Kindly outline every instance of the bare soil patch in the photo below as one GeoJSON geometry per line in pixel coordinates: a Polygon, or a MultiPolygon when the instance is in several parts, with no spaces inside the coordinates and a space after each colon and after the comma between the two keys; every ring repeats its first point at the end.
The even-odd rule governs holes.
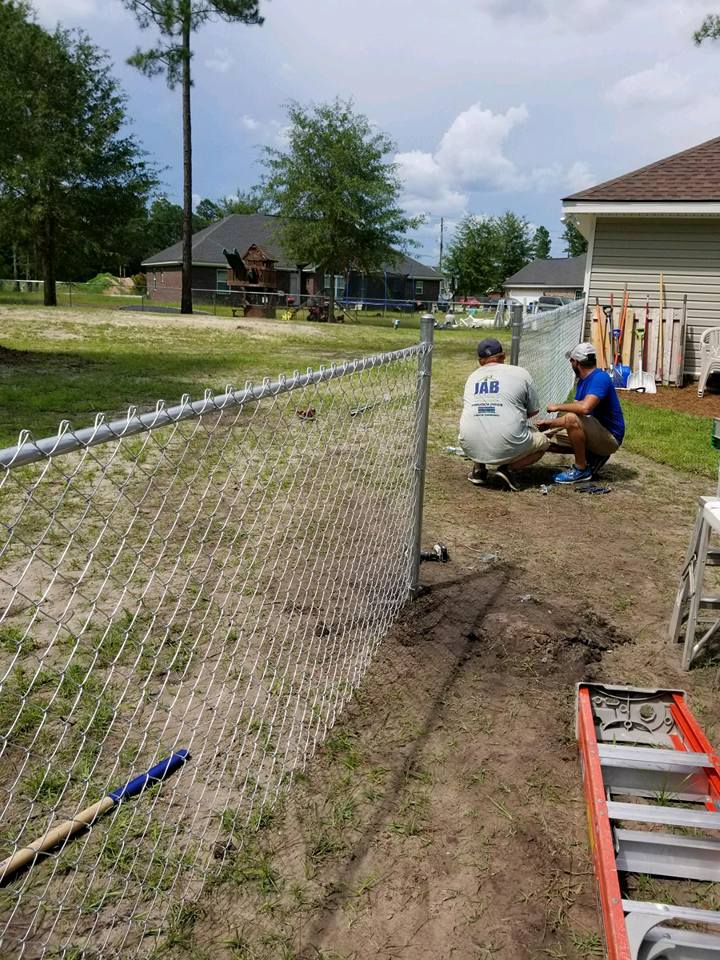
{"type": "Polygon", "coordinates": [[[682,388],[657,386],[657,394],[624,392],[622,396],[623,402],[626,400],[651,407],[662,408],[703,417],[720,417],[720,378],[712,377],[702,399],[698,396],[696,383],[691,383],[682,388]]]}
{"type": "Polygon", "coordinates": [[[718,668],[712,661],[686,675],[680,669],[680,651],[665,639],[665,628],[702,483],[623,452],[605,473],[611,494],[594,497],[555,487],[544,496],[538,485],[551,479],[550,466],[527,472],[528,487],[517,494],[469,486],[465,462],[448,456],[432,461],[425,541],[442,540],[450,546],[451,564],[423,567],[426,592],[406,610],[321,753],[294,786],[283,809],[239,851],[229,839],[222,882],[175,930],[173,956],[285,958],[455,958],[459,960],[602,957],[603,953],[574,737],[574,684],[583,677],[639,685],[678,686],[688,690],[690,705],[716,744],[720,738],[715,686],[718,668]]]}

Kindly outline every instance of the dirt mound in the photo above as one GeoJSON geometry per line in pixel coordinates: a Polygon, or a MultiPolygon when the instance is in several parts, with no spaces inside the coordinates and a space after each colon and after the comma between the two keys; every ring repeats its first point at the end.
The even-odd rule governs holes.
{"type": "Polygon", "coordinates": [[[484,668],[522,676],[529,672],[537,676],[548,676],[571,683],[588,676],[587,665],[597,661],[608,649],[630,641],[629,637],[596,613],[564,606],[533,593],[522,593],[509,581],[511,570],[495,563],[494,569],[457,580],[441,581],[426,590],[394,630],[400,644],[413,645],[429,639],[445,644],[452,652],[483,659],[484,668]]]}
{"type": "Polygon", "coordinates": [[[594,884],[586,850],[584,815],[572,728],[574,681],[589,676],[600,654],[629,640],[606,621],[582,609],[529,594],[518,569],[493,561],[475,570],[428,564],[422,573],[428,587],[391,632],[356,697],[305,774],[298,777],[283,808],[250,837],[229,837],[221,884],[191,909],[193,921],[182,931],[185,949],[169,954],[180,959],[198,947],[214,957],[252,956],[262,960],[326,958],[358,959],[446,957],[528,960],[544,956],[593,956],[597,945],[594,884]]]}

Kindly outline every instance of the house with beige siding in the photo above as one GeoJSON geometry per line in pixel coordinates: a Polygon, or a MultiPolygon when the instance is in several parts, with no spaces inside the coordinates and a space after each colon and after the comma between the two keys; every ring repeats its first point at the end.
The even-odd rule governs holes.
{"type": "Polygon", "coordinates": [[[681,308],[684,295],[688,297],[687,315],[686,372],[691,375],[699,373],[698,343],[704,329],[720,325],[720,141],[719,137],[563,199],[564,218],[572,221],[589,241],[584,286],[590,310],[597,300],[606,305],[612,292],[617,303],[627,284],[632,304],[639,306],[649,295],[651,308],[658,307],[660,273],[663,277],[666,308],[681,308]]]}

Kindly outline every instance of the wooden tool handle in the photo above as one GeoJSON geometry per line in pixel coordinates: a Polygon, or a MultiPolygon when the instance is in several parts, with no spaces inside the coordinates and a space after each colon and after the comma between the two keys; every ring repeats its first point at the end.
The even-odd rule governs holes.
{"type": "Polygon", "coordinates": [[[108,796],[79,812],[75,817],[62,822],[31,843],[17,851],[11,856],[0,863],[0,883],[6,881],[11,875],[33,862],[38,853],[47,852],[62,843],[81,830],[91,825],[95,820],[114,806],[115,802],[112,797],[108,796]]]}

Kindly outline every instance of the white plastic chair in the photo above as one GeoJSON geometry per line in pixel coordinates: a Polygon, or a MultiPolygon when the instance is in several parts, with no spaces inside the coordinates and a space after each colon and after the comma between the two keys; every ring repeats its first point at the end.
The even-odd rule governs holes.
{"type": "Polygon", "coordinates": [[[700,340],[700,373],[698,385],[698,397],[703,397],[708,378],[712,372],[720,371],[720,328],[708,328],[703,334],[700,340]]]}

